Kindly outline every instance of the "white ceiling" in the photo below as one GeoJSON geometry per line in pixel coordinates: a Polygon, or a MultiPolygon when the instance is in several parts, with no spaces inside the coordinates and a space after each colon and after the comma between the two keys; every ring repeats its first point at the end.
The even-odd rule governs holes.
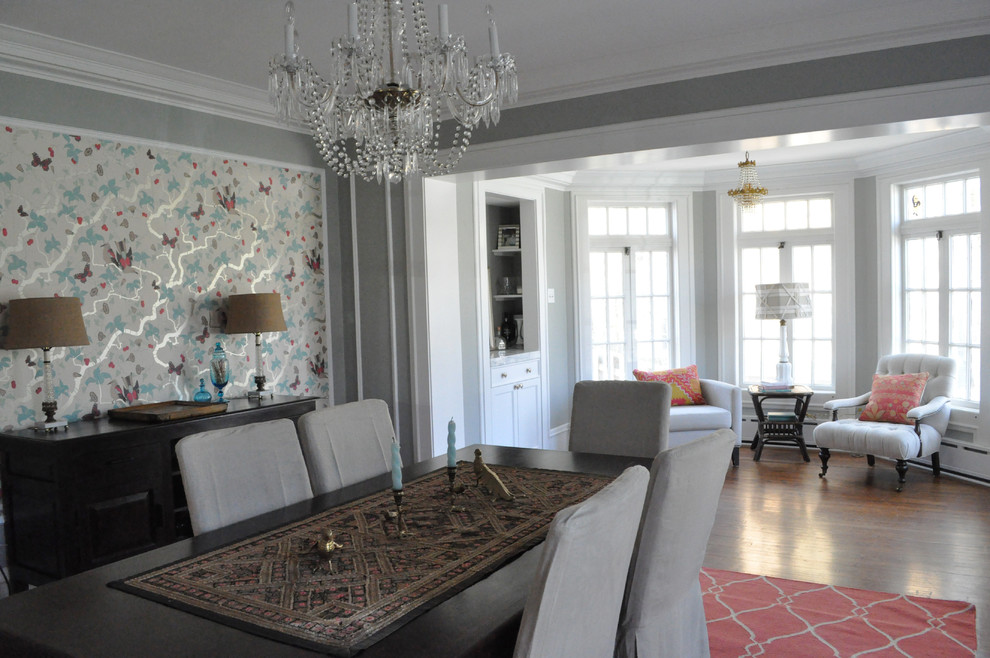
{"type": "MultiPolygon", "coordinates": [[[[737,0],[493,0],[502,48],[515,56],[520,77],[520,105],[715,73],[990,32],[990,5],[984,0],[762,0],[757,3],[737,0]]],[[[222,97],[215,105],[254,107],[262,117],[269,59],[283,48],[283,2],[275,0],[4,0],[0,4],[0,68],[21,73],[71,68],[76,79],[97,86],[88,72],[125,81],[135,70],[133,88],[140,89],[141,81],[158,76],[174,85],[172,100],[181,103],[181,94],[222,97]],[[48,52],[62,53],[53,60],[48,52]]],[[[320,68],[330,41],[346,33],[346,0],[295,0],[299,48],[320,68]]],[[[486,53],[488,45],[484,0],[450,3],[450,30],[464,34],[471,53],[486,53]]],[[[912,140],[902,135],[868,142],[761,153],[763,162],[822,157],[821,148],[833,148],[830,158],[857,154],[912,140]]],[[[716,163],[697,157],[678,166],[704,169],[716,163]]],[[[435,26],[436,0],[425,0],[427,18],[435,26]]]]}

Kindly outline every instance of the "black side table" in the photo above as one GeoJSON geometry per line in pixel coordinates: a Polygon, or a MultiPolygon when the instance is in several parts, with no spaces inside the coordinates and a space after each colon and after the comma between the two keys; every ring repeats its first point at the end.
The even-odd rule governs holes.
{"type": "Polygon", "coordinates": [[[803,425],[813,392],[808,386],[796,385],[785,391],[765,391],[758,385],[752,385],[748,387],[758,419],[758,430],[750,448],[755,450],[754,461],[759,461],[765,444],[777,444],[796,443],[801,451],[804,461],[810,461],[803,435],[803,425]],[[763,402],[769,399],[794,399],[794,412],[763,412],[763,402]]]}

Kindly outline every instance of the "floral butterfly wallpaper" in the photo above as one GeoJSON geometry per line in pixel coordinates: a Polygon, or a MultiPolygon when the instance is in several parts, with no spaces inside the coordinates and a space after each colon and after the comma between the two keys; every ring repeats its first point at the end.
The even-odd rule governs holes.
{"type": "MultiPolygon", "coordinates": [[[[6,311],[10,298],[72,295],[80,299],[90,345],[52,349],[57,418],[72,421],[99,416],[112,407],[177,399],[191,400],[203,377],[210,393],[209,363],[215,343],[221,342],[229,357],[231,378],[223,397],[237,397],[254,388],[254,336],[223,334],[224,297],[232,293],[279,292],[288,331],[264,334],[264,366],[268,388],[278,394],[329,396],[324,269],[323,181],[320,170],[288,168],[168,147],[0,123],[0,346],[7,332],[6,311]]],[[[0,350],[0,425],[4,430],[29,426],[42,418],[42,350],[0,350]]]]}

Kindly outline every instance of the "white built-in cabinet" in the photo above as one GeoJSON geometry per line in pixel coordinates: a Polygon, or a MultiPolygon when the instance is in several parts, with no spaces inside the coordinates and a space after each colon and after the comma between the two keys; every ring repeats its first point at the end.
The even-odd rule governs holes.
{"type": "Polygon", "coordinates": [[[484,443],[542,449],[548,437],[548,417],[546,361],[546,308],[544,247],[544,193],[542,187],[511,181],[484,181],[475,183],[475,222],[477,242],[479,342],[484,443]],[[506,349],[499,349],[499,328],[511,324],[506,349]]]}

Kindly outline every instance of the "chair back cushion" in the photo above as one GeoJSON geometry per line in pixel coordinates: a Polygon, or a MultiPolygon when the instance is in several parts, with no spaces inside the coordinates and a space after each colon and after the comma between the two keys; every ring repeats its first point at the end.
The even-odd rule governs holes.
{"type": "Polygon", "coordinates": [[[635,369],[633,371],[634,378],[638,381],[660,381],[668,383],[671,387],[671,406],[706,404],[696,366],[692,365],[686,367],[652,372],[635,369]]]}
{"type": "Polygon", "coordinates": [[[633,465],[606,487],[585,501],[560,511],[551,524],[532,588],[525,606],[514,653],[515,657],[580,656],[612,656],[616,633],[630,561],[643,509],[643,504],[650,476],[646,468],[633,465]]]}
{"type": "Polygon", "coordinates": [[[315,495],[338,489],[391,471],[391,444],[395,435],[387,404],[383,400],[371,399],[321,409],[303,414],[298,421],[300,441],[315,495]]]}
{"type": "Polygon", "coordinates": [[[291,420],[281,419],[189,435],[178,441],[175,448],[185,491],[193,531],[196,535],[311,498],[313,494],[294,425],[291,420]]]}
{"type": "Polygon", "coordinates": [[[914,421],[906,416],[909,411],[919,405],[929,376],[927,372],[893,375],[874,374],[871,392],[868,402],[859,416],[859,420],[897,423],[913,425],[914,421]]]}
{"type": "Polygon", "coordinates": [[[629,657],[708,656],[707,630],[699,582],[699,575],[730,457],[736,438],[731,430],[723,429],[691,442],[668,449],[658,455],[652,464],[649,490],[632,563],[620,625],[616,655],[629,657]]]}
{"type": "Polygon", "coordinates": [[[955,363],[952,358],[933,355],[905,353],[888,355],[880,357],[875,373],[885,375],[927,372],[929,376],[921,400],[921,404],[926,404],[933,399],[940,396],[950,397],[954,380],[955,363]]]}
{"type": "Polygon", "coordinates": [[[575,385],[573,394],[569,446],[570,451],[590,452],[641,457],[652,459],[667,446],[671,389],[667,383],[659,382],[612,381],[581,381],[575,385]]]}

